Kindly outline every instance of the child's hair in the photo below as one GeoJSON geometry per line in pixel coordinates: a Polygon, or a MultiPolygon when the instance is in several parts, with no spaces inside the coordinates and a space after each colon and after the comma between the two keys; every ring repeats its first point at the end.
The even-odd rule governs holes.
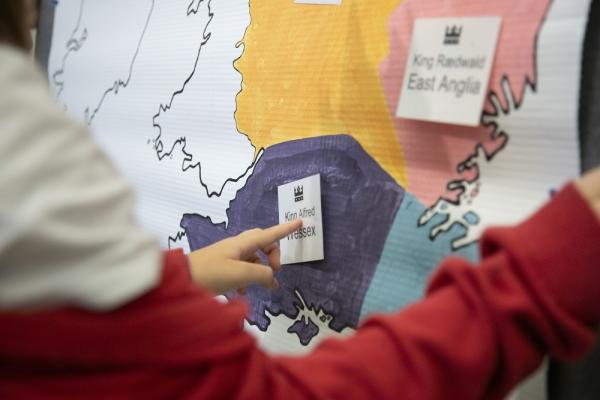
{"type": "Polygon", "coordinates": [[[0,0],[0,41],[7,42],[22,48],[26,48],[30,46],[30,42],[29,31],[27,25],[26,5],[24,0],[0,0]]]}

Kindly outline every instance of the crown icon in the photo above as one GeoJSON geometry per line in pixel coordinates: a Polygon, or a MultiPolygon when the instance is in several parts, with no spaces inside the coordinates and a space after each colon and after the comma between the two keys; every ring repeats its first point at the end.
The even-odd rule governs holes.
{"type": "Polygon", "coordinates": [[[458,45],[460,41],[460,39],[462,32],[462,26],[458,26],[454,25],[456,26],[447,26],[446,28],[444,40],[444,44],[447,45],[458,45]]]}
{"type": "Polygon", "coordinates": [[[298,202],[303,200],[303,193],[304,193],[303,189],[303,185],[299,186],[294,188],[294,194],[295,202],[298,202]]]}

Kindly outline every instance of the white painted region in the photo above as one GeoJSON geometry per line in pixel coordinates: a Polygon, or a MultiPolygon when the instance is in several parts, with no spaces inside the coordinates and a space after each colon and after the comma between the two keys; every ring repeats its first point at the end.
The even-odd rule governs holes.
{"type": "Polygon", "coordinates": [[[203,1],[199,12],[215,14],[208,24],[205,33],[205,43],[200,48],[198,61],[193,77],[185,86],[182,93],[174,98],[170,108],[159,115],[154,121],[162,127],[160,140],[163,144],[162,154],[176,146],[175,151],[186,151],[183,168],[192,168],[207,186],[209,193],[219,195],[224,183],[229,179],[244,175],[254,159],[254,148],[248,137],[238,132],[235,116],[236,108],[236,97],[241,90],[242,76],[234,67],[234,61],[242,56],[244,45],[240,43],[250,22],[247,3],[242,7],[243,1],[216,1],[209,2],[203,1]],[[175,145],[181,138],[185,138],[185,144],[175,145]],[[210,10],[202,10],[208,2],[210,10]]]}
{"type": "Polygon", "coordinates": [[[55,25],[62,25],[61,17],[68,18],[69,24],[64,26],[69,29],[54,29],[59,31],[53,47],[51,69],[49,75],[50,83],[60,100],[74,117],[88,122],[106,99],[106,92],[110,91],[113,95],[128,84],[137,49],[154,7],[154,1],[132,1],[124,2],[116,0],[84,0],[59,5],[55,25]],[[65,38],[64,30],[71,33],[65,42],[57,42],[58,38],[65,38]],[[77,14],[76,22],[72,17],[77,14]],[[62,9],[71,9],[63,12],[62,9]]]}
{"type": "MultiPolygon", "coordinates": [[[[235,119],[236,97],[241,88],[242,76],[234,67],[234,61],[242,55],[243,47],[240,43],[250,22],[248,0],[217,1],[213,0],[133,0],[126,2],[95,0],[59,2],[56,15],[49,75],[60,68],[66,49],[65,45],[75,29],[88,32],[80,51],[70,53],[66,61],[63,75],[64,86],[59,99],[76,119],[89,123],[95,137],[121,171],[134,185],[138,198],[137,213],[140,220],[149,230],[159,235],[164,246],[188,248],[180,224],[183,214],[190,213],[207,216],[215,223],[227,222],[227,210],[237,191],[243,187],[253,170],[254,148],[246,136],[238,132],[235,119]],[[128,84],[108,94],[92,121],[86,118],[85,109],[97,104],[103,92],[128,76],[131,66],[131,76],[128,84]],[[154,141],[159,135],[165,146],[172,144],[179,138],[185,138],[185,154],[182,146],[176,146],[172,154],[159,160],[160,153],[154,141]],[[158,111],[162,132],[152,124],[158,111]],[[80,25],[76,24],[81,4],[83,4],[80,25]],[[165,105],[172,105],[166,112],[165,105]]],[[[61,89],[53,82],[54,90],[61,89]]]]}

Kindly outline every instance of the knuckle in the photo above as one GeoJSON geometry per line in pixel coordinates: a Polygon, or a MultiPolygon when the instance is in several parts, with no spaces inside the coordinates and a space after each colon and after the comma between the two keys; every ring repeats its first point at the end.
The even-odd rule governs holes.
{"type": "Polygon", "coordinates": [[[253,236],[262,232],[262,229],[258,228],[254,228],[249,230],[248,230],[243,233],[242,235],[249,236],[253,236]]]}

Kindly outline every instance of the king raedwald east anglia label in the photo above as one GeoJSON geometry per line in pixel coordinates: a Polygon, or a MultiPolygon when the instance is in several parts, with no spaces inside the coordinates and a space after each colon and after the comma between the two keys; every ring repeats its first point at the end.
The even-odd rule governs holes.
{"type": "Polygon", "coordinates": [[[459,17],[448,18],[417,19],[414,24],[410,47],[404,76],[404,80],[396,114],[397,117],[444,123],[472,126],[479,126],[501,26],[501,17],[459,17]]]}

